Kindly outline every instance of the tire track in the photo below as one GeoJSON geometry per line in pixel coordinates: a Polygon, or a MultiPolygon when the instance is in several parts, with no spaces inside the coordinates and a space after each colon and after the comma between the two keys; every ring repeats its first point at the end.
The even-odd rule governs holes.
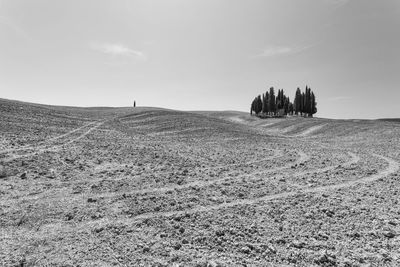
{"type": "Polygon", "coordinates": [[[328,124],[326,123],[324,124],[316,125],[305,129],[305,130],[300,133],[293,135],[286,135],[289,137],[306,137],[319,130],[323,128],[328,124]]]}
{"type": "MultiPolygon", "coordinates": [[[[212,167],[203,168],[195,167],[194,166],[193,170],[198,170],[203,172],[210,171],[216,171],[221,169],[234,167],[241,166],[246,167],[249,165],[258,163],[262,163],[268,161],[272,159],[276,159],[281,157],[284,155],[282,151],[283,150],[273,149],[270,151],[274,151],[274,154],[270,156],[266,157],[262,159],[246,161],[247,162],[232,163],[224,164],[222,163],[212,167]]],[[[94,170],[99,171],[110,170],[106,168],[112,166],[112,164],[107,164],[109,165],[105,168],[101,166],[97,166],[93,168],[94,170]]],[[[157,172],[152,172],[158,175],[161,175],[170,174],[171,171],[161,171],[157,172]]],[[[228,175],[234,171],[229,171],[224,173],[224,175],[228,175]]],[[[122,166],[125,166],[125,164],[120,164],[115,166],[118,168],[122,166]]],[[[184,158],[187,157],[180,154],[179,154],[180,158],[184,158]]],[[[113,181],[120,180],[124,180],[122,179],[109,179],[113,181]]]]}
{"type": "Polygon", "coordinates": [[[240,179],[247,178],[251,177],[255,175],[263,175],[279,171],[290,168],[295,165],[298,165],[305,162],[309,160],[309,156],[300,150],[299,153],[300,157],[293,163],[288,164],[284,166],[278,167],[268,170],[258,172],[254,172],[249,174],[241,175],[234,177],[230,177],[230,176],[223,178],[206,181],[195,181],[180,185],[175,185],[157,188],[151,188],[138,190],[129,192],[131,194],[135,194],[158,193],[162,193],[194,187],[199,188],[208,186],[213,185],[221,184],[227,181],[240,179]]]}
{"type": "MultiPolygon", "coordinates": [[[[195,182],[181,185],[173,185],[165,187],[144,189],[133,191],[125,192],[131,194],[141,194],[137,192],[147,193],[154,192],[167,192],[176,190],[180,189],[189,188],[196,185],[198,181],[195,182]]],[[[243,163],[234,163],[231,165],[222,165],[216,166],[212,168],[207,168],[206,170],[216,169],[228,166],[240,165],[247,164],[251,164],[257,162],[261,162],[269,160],[273,158],[278,157],[283,155],[282,151],[275,149],[275,153],[271,156],[262,160],[258,160],[250,161],[243,163]]],[[[117,195],[121,195],[121,192],[106,192],[102,193],[94,194],[88,194],[96,197],[103,197],[110,198],[117,195]]],[[[34,195],[36,196],[26,197],[28,196],[23,197],[23,200],[38,200],[40,197],[40,195],[34,195]]],[[[63,194],[57,194],[57,196],[51,198],[58,198],[62,196],[65,197],[71,197],[69,194],[64,192],[63,194]]],[[[118,182],[127,178],[117,179],[113,178],[108,181],[118,182]]],[[[78,195],[72,197],[74,198],[87,197],[86,193],[85,195],[78,195]]],[[[70,185],[83,182],[79,180],[76,182],[69,182],[70,185]]],[[[93,182],[98,181],[101,179],[91,179],[88,181],[93,182]]],[[[216,180],[208,181],[211,185],[213,181],[219,182],[216,180]]],[[[226,177],[225,180],[232,179],[231,177],[226,177]]],[[[170,173],[168,172],[162,172],[157,174],[170,173]]],[[[208,186],[205,183],[204,186],[208,186]]],[[[296,163],[291,163],[294,164],[296,163]]]]}
{"type": "MultiPolygon", "coordinates": [[[[193,187],[200,188],[212,185],[218,185],[230,180],[234,180],[246,178],[251,178],[255,175],[263,175],[287,169],[293,166],[298,165],[305,162],[309,160],[309,156],[301,151],[299,153],[300,157],[293,163],[281,167],[277,167],[272,169],[263,171],[250,173],[251,174],[240,175],[236,177],[228,177],[206,181],[196,181],[188,183],[181,185],[176,185],[157,188],[151,188],[133,191],[129,192],[129,194],[135,194],[158,193],[164,193],[172,191],[185,189],[193,187]]],[[[298,177],[307,174],[317,174],[329,171],[337,168],[341,166],[347,167],[358,163],[360,159],[358,155],[348,152],[351,159],[346,163],[328,167],[315,170],[306,171],[294,174],[293,177],[298,177]]],[[[250,164],[258,161],[251,161],[246,164],[250,164]]],[[[266,159],[259,161],[265,161],[266,159]]]]}
{"type": "Polygon", "coordinates": [[[289,134],[291,131],[296,130],[299,126],[298,124],[292,125],[282,128],[273,128],[271,129],[265,126],[270,126],[272,125],[279,124],[279,122],[275,123],[261,125],[257,125],[258,131],[264,134],[266,134],[274,137],[285,138],[303,138],[308,137],[313,133],[327,126],[328,124],[329,123],[317,124],[319,125],[309,126],[303,125],[302,129],[303,129],[300,133],[294,134],[289,134]]]}
{"type": "Polygon", "coordinates": [[[103,121],[98,122],[92,127],[77,137],[73,139],[61,144],[48,147],[44,146],[42,146],[38,147],[31,152],[20,155],[13,155],[10,157],[6,158],[2,160],[4,163],[8,163],[18,159],[29,157],[34,155],[38,155],[43,153],[53,151],[51,152],[57,151],[61,148],[72,143],[77,141],[83,138],[96,129],[103,125],[106,121],[107,120],[103,120],[103,121]]]}
{"type": "MultiPolygon", "coordinates": [[[[311,188],[304,188],[299,190],[274,194],[252,199],[244,199],[236,200],[231,202],[208,206],[202,206],[178,211],[156,212],[151,212],[138,215],[133,217],[121,219],[105,218],[97,220],[78,223],[72,226],[75,232],[78,229],[89,229],[86,227],[95,227],[109,223],[118,224],[130,223],[153,218],[179,216],[190,214],[207,212],[244,205],[252,205],[261,202],[266,202],[278,199],[281,199],[298,195],[310,193],[317,193],[351,187],[357,185],[371,183],[396,172],[400,170],[400,164],[395,160],[376,154],[371,155],[386,161],[388,165],[387,168],[374,175],[364,177],[356,180],[348,181],[342,183],[311,188]]],[[[61,225],[57,224],[50,224],[46,226],[47,229],[55,227],[55,229],[59,230],[61,225]]],[[[69,227],[63,224],[62,227],[64,230],[69,227]]]]}
{"type": "Polygon", "coordinates": [[[57,147],[61,147],[72,143],[77,141],[85,137],[93,131],[100,127],[105,123],[106,123],[106,120],[104,120],[99,122],[95,125],[95,126],[89,129],[81,135],[76,138],[73,139],[63,144],[57,146],[57,147]]]}
{"type": "MultiPolygon", "coordinates": [[[[208,181],[196,181],[185,184],[179,185],[173,185],[164,187],[154,188],[147,188],[133,191],[125,192],[128,195],[138,194],[153,193],[163,193],[197,186],[198,187],[204,187],[215,184],[220,184],[228,180],[232,180],[239,179],[246,177],[250,177],[254,175],[254,173],[233,177],[229,176],[221,179],[217,179],[208,181]]],[[[122,193],[120,192],[108,192],[93,194],[92,193],[72,196],[68,192],[58,193],[50,199],[55,199],[60,197],[85,198],[89,196],[89,195],[93,197],[111,198],[122,193]]],[[[257,172],[256,174],[264,174],[290,168],[292,166],[308,160],[308,155],[302,152],[299,152],[300,156],[295,162],[284,166],[271,169],[270,170],[257,172]]],[[[268,160],[274,158],[278,156],[283,155],[282,151],[275,149],[276,154],[262,160],[256,160],[247,162],[244,164],[260,161],[260,162],[268,160]]],[[[34,200],[37,201],[42,197],[39,195],[32,196],[26,196],[20,199],[25,201],[30,200],[30,201],[34,200]]],[[[219,168],[222,166],[215,166],[215,168],[219,168]]],[[[112,181],[119,181],[116,179],[112,179],[112,181]]]]}
{"type": "Polygon", "coordinates": [[[38,149],[47,145],[53,141],[63,138],[81,130],[98,122],[96,120],[95,122],[91,122],[80,127],[63,134],[55,137],[53,137],[45,141],[42,141],[35,145],[26,145],[19,148],[11,149],[7,149],[0,151],[0,154],[4,154],[12,152],[22,151],[27,150],[31,150],[38,149]]]}
{"type": "Polygon", "coordinates": [[[350,160],[343,164],[333,165],[335,166],[329,166],[327,167],[314,170],[300,172],[293,175],[292,177],[298,177],[309,174],[318,174],[330,171],[340,167],[341,166],[347,168],[354,164],[356,164],[360,161],[360,157],[357,155],[351,152],[347,152],[347,153],[351,158],[350,160]]]}
{"type": "MultiPolygon", "coordinates": [[[[136,216],[128,219],[129,220],[137,220],[144,219],[161,216],[170,216],[183,213],[191,212],[191,210],[186,211],[174,211],[168,212],[148,213],[136,216]]],[[[128,192],[131,194],[148,191],[151,192],[164,192],[176,190],[175,188],[179,187],[183,188],[193,186],[196,182],[192,183],[179,186],[174,186],[162,188],[152,189],[154,190],[148,189],[128,192]]],[[[298,164],[305,161],[309,159],[308,155],[301,151],[297,153],[301,156],[294,162],[285,166],[275,168],[267,171],[268,172],[273,172],[275,171],[289,168],[293,165],[298,164]]],[[[107,222],[110,218],[101,218],[103,219],[88,221],[80,222],[74,225],[74,229],[85,227],[89,225],[97,225],[102,222],[107,222]]],[[[116,195],[121,195],[121,192],[112,192],[114,193],[94,194],[85,194],[77,195],[76,198],[82,198],[84,200],[92,196],[99,197],[103,198],[112,197],[116,195]]],[[[51,197],[46,197],[47,202],[52,200],[50,199],[56,199],[63,198],[64,195],[58,193],[51,197]]],[[[39,196],[35,196],[27,198],[25,196],[22,200],[38,201],[41,199],[39,196]]],[[[217,182],[224,182],[222,181],[217,181],[213,180],[208,182],[204,183],[204,186],[217,182]]],[[[117,219],[111,221],[116,222],[124,221],[124,219],[117,219]]],[[[71,198],[75,198],[75,197],[68,194],[64,196],[67,196],[71,198]]],[[[69,228],[64,223],[62,228],[69,228]]],[[[53,224],[50,224],[45,227],[52,227],[53,224]]],[[[8,202],[7,205],[12,205],[12,202],[8,202]]],[[[245,176],[251,176],[255,174],[249,174],[245,176]]],[[[232,179],[232,177],[228,177],[226,180],[232,179]]],[[[192,212],[197,212],[194,208],[192,212]]],[[[213,208],[214,206],[209,207],[213,208]]]]}
{"type": "Polygon", "coordinates": [[[385,157],[377,154],[372,155],[376,157],[386,161],[388,163],[388,167],[384,170],[374,175],[369,176],[365,177],[355,180],[347,181],[342,183],[311,188],[303,188],[299,190],[274,194],[265,196],[259,198],[238,200],[227,203],[209,206],[205,206],[179,211],[160,212],[152,213],[148,213],[139,215],[132,218],[134,220],[147,219],[157,217],[168,217],[187,214],[205,212],[211,211],[243,205],[251,205],[256,203],[269,201],[277,199],[285,198],[302,194],[313,193],[317,193],[345,188],[361,184],[366,184],[380,179],[396,172],[400,169],[400,166],[398,162],[390,158],[385,157]]]}

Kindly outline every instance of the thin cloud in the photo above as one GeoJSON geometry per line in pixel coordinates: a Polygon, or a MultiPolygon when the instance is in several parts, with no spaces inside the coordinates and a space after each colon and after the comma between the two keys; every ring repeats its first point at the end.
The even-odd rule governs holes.
{"type": "Polygon", "coordinates": [[[136,50],[130,48],[122,44],[112,43],[90,43],[90,48],[96,51],[113,56],[114,57],[128,57],[142,60],[146,60],[146,56],[143,52],[136,50]]]}
{"type": "Polygon", "coordinates": [[[269,46],[264,49],[260,54],[256,55],[256,57],[272,57],[284,55],[295,54],[299,53],[303,51],[312,47],[316,46],[318,43],[314,44],[311,44],[313,45],[290,47],[292,46],[269,46]]]}
{"type": "Polygon", "coordinates": [[[293,53],[293,48],[284,46],[278,46],[274,47],[268,47],[263,50],[261,54],[257,55],[260,57],[270,57],[280,55],[288,54],[293,53]]]}

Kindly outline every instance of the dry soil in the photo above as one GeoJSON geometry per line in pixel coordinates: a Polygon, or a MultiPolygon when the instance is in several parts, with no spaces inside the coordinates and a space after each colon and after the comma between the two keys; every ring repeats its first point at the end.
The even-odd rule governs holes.
{"type": "Polygon", "coordinates": [[[259,119],[240,112],[184,112],[154,108],[80,108],[47,106],[0,99],[0,266],[400,266],[400,171],[400,123],[396,121],[333,120],[313,118],[259,119]]]}

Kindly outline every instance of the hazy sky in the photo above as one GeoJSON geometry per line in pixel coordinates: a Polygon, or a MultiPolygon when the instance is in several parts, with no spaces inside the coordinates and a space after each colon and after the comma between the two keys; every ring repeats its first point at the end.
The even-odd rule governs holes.
{"type": "Polygon", "coordinates": [[[185,110],[237,110],[248,111],[253,98],[273,86],[277,89],[283,88],[292,99],[296,88],[308,85],[316,92],[319,117],[350,118],[400,117],[400,0],[157,0],[130,1],[123,0],[0,0],[0,97],[41,103],[86,106],[128,106],[136,100],[138,105],[155,106],[185,110]]]}

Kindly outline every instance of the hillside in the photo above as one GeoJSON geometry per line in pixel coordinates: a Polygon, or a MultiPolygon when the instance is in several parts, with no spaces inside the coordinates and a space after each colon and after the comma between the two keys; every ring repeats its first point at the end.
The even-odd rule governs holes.
{"type": "Polygon", "coordinates": [[[84,108],[47,106],[0,99],[0,213],[0,266],[265,266],[363,266],[369,262],[372,266],[400,266],[400,207],[398,203],[400,191],[400,124],[390,121],[334,120],[315,118],[258,119],[241,112],[186,112],[154,108],[84,108]]]}

